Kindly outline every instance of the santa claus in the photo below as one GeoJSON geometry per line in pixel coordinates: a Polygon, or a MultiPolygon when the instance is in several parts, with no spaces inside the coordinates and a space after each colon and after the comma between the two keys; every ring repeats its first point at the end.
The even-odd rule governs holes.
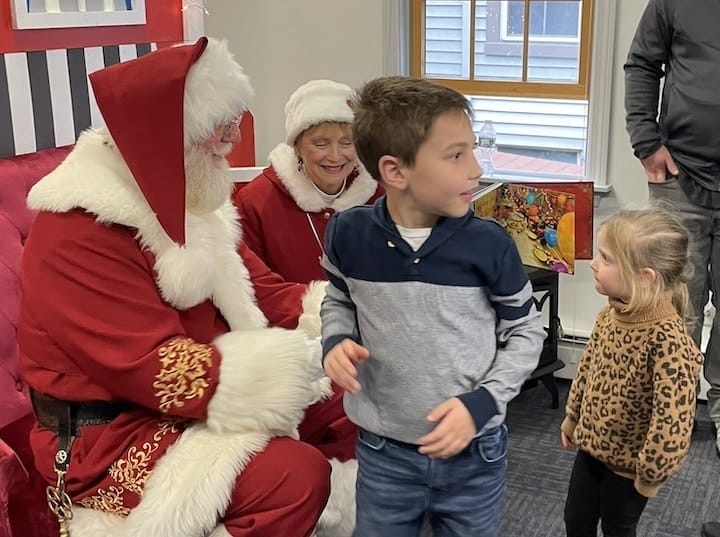
{"type": "Polygon", "coordinates": [[[38,423],[30,438],[39,470],[49,482],[48,502],[71,537],[106,536],[197,537],[306,536],[312,533],[329,497],[330,465],[321,451],[301,440],[317,441],[325,453],[348,459],[355,433],[342,414],[339,397],[330,398],[330,386],[321,371],[315,334],[322,286],[307,287],[281,282],[242,246],[237,214],[229,200],[231,188],[225,157],[239,136],[238,122],[252,95],[250,83],[223,43],[203,38],[194,44],[170,48],[93,73],[90,80],[107,128],[85,131],[64,163],[32,189],[27,201],[39,212],[25,248],[22,277],[23,299],[18,339],[24,378],[31,388],[38,423]],[[303,300],[304,314],[297,331],[274,326],[296,327],[303,300]]]}

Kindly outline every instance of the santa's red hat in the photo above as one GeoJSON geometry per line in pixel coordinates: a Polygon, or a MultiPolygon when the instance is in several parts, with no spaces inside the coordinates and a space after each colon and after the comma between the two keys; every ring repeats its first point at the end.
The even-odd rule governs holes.
{"type": "Polygon", "coordinates": [[[162,49],[134,60],[117,64],[91,74],[90,79],[96,100],[110,134],[163,229],[175,243],[185,244],[185,173],[184,148],[207,139],[217,127],[235,119],[247,109],[253,92],[248,79],[229,51],[226,42],[202,37],[194,44],[162,49]]]}

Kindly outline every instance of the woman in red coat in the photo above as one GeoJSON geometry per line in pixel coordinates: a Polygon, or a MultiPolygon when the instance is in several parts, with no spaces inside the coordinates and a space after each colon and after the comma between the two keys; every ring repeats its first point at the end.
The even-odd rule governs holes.
{"type": "Polygon", "coordinates": [[[249,184],[235,193],[234,201],[242,216],[245,241],[270,269],[292,282],[307,283],[313,280],[325,280],[325,275],[319,261],[322,256],[325,229],[332,214],[358,205],[371,204],[382,194],[382,190],[357,159],[353,144],[351,128],[353,113],[349,105],[353,90],[346,85],[327,80],[315,80],[300,86],[291,96],[286,106],[286,140],[273,149],[269,156],[270,166],[249,184]]]}

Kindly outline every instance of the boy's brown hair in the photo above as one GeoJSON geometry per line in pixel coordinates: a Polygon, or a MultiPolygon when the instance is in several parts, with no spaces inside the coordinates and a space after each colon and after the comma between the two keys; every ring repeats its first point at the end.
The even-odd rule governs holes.
{"type": "Polygon", "coordinates": [[[456,91],[425,79],[396,76],[373,79],[355,92],[352,104],[354,112],[353,139],[358,157],[371,175],[377,180],[381,179],[378,167],[379,158],[386,155],[394,156],[407,166],[413,166],[418,150],[428,137],[435,120],[439,116],[448,112],[463,112],[472,120],[472,108],[469,102],[463,95],[456,91]]]}

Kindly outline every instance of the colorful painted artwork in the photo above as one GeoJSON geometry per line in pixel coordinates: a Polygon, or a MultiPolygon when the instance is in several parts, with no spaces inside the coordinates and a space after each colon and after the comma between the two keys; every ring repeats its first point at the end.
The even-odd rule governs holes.
{"type": "MultiPolygon", "coordinates": [[[[586,191],[575,188],[565,190],[563,185],[555,185],[551,188],[531,184],[509,183],[496,183],[479,191],[473,202],[473,210],[478,216],[494,218],[505,228],[515,242],[523,262],[527,265],[569,274],[575,274],[575,262],[578,258],[576,248],[578,242],[582,242],[581,255],[586,257],[585,244],[589,241],[584,236],[582,241],[578,241],[577,205],[580,201],[585,214],[589,202],[590,214],[592,210],[592,192],[587,198],[586,191]],[[583,197],[578,199],[578,193],[583,197]]],[[[593,215],[582,214],[583,220],[587,219],[591,225],[593,215]]]]}

